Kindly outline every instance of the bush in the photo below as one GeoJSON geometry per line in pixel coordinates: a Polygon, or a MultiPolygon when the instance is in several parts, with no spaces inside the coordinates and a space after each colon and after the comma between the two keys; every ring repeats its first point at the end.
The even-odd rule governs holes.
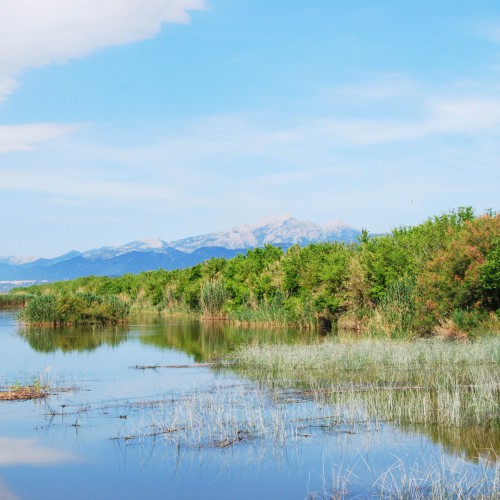
{"type": "Polygon", "coordinates": [[[60,325],[65,324],[100,324],[125,322],[128,318],[130,306],[115,296],[101,296],[86,292],[79,293],[60,295],[44,295],[34,296],[23,310],[18,314],[18,318],[22,323],[39,325],[46,324],[60,325]]]}
{"type": "Polygon", "coordinates": [[[224,286],[221,280],[211,280],[206,282],[201,286],[200,299],[200,304],[203,315],[206,318],[212,318],[221,317],[226,298],[226,294],[224,286]]]}
{"type": "Polygon", "coordinates": [[[28,303],[25,308],[20,311],[17,318],[23,323],[30,324],[53,324],[60,323],[60,318],[57,309],[57,298],[53,295],[43,295],[39,296],[34,296],[28,303]]]}
{"type": "Polygon", "coordinates": [[[455,310],[483,310],[487,312],[494,311],[498,302],[496,275],[497,271],[496,247],[499,238],[500,230],[500,215],[493,216],[487,215],[471,221],[467,221],[461,229],[450,233],[448,242],[427,264],[424,270],[418,278],[417,292],[421,326],[426,329],[450,316],[455,310]]]}

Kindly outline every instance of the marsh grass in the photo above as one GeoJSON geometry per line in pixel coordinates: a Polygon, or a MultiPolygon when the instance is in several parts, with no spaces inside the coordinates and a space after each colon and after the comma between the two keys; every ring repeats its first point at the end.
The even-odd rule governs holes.
{"type": "Polygon", "coordinates": [[[69,295],[41,295],[33,296],[19,313],[18,318],[21,323],[30,325],[101,324],[111,323],[115,324],[127,321],[130,310],[129,305],[113,295],[100,296],[89,292],[79,292],[69,295]]]}
{"type": "MultiPolygon", "coordinates": [[[[284,397],[282,391],[273,391],[266,387],[246,383],[231,386],[218,385],[210,390],[201,390],[149,404],[134,405],[135,414],[134,421],[125,434],[114,439],[130,444],[140,444],[154,446],[162,444],[173,453],[188,449],[209,450],[224,449],[248,445],[260,455],[270,454],[280,456],[287,445],[294,444],[298,446],[303,439],[324,434],[333,435],[354,433],[354,428],[343,409],[333,412],[331,407],[323,402],[300,397],[296,399],[284,397]]],[[[367,424],[355,424],[359,427],[367,424]]]]}
{"type": "Polygon", "coordinates": [[[28,301],[32,296],[31,294],[23,293],[0,293],[0,309],[15,309],[20,307],[24,307],[28,301]]]}
{"type": "MultiPolygon", "coordinates": [[[[406,464],[401,458],[396,458],[394,462],[387,470],[373,477],[373,483],[369,485],[364,485],[370,496],[383,499],[447,500],[451,499],[460,500],[472,499],[493,500],[499,498],[498,489],[500,485],[500,465],[495,466],[492,471],[482,467],[476,475],[472,476],[463,470],[456,461],[450,461],[443,457],[438,461],[427,461],[423,458],[412,464],[406,464]]],[[[346,493],[356,485],[356,477],[352,474],[342,483],[342,491],[346,493]]],[[[365,467],[370,472],[371,465],[365,461],[365,467]]],[[[332,498],[345,498],[345,496],[334,496],[332,498]]],[[[339,491],[337,486],[333,491],[339,491]]]]}
{"type": "Polygon", "coordinates": [[[254,308],[249,306],[243,307],[231,312],[229,315],[229,319],[237,325],[244,325],[283,327],[292,326],[296,324],[290,317],[284,307],[271,303],[263,303],[254,308]]]}
{"type": "Polygon", "coordinates": [[[53,389],[51,382],[46,376],[41,375],[17,380],[11,383],[5,382],[0,386],[0,401],[22,401],[40,399],[48,397],[53,389]]]}
{"type": "Polygon", "coordinates": [[[223,310],[227,295],[223,284],[221,280],[213,279],[215,280],[209,280],[202,284],[200,295],[200,305],[202,312],[202,317],[206,319],[214,319],[223,317],[223,310]]]}
{"type": "Polygon", "coordinates": [[[500,420],[500,337],[489,337],[468,344],[428,340],[409,342],[381,341],[337,342],[332,341],[321,344],[285,346],[271,345],[247,345],[236,350],[230,357],[233,369],[256,380],[286,387],[294,387],[313,397],[340,407],[353,404],[358,415],[351,414],[355,420],[365,418],[389,422],[446,426],[489,425],[500,420]]]}
{"type": "Polygon", "coordinates": [[[346,467],[342,465],[334,465],[329,473],[323,471],[323,489],[308,494],[309,499],[339,500],[346,498],[372,498],[398,500],[414,499],[419,500],[464,500],[468,499],[485,500],[497,500],[500,496],[500,464],[496,464],[493,468],[479,467],[476,474],[472,475],[464,471],[464,464],[456,461],[447,459],[443,456],[429,460],[421,457],[413,463],[406,463],[403,459],[395,457],[392,465],[382,472],[375,464],[370,463],[361,453],[357,461],[358,467],[346,467]]]}
{"type": "MultiPolygon", "coordinates": [[[[500,452],[500,440],[497,439],[500,419],[499,403],[500,389],[499,363],[500,338],[488,338],[468,345],[438,341],[399,342],[391,341],[335,342],[307,345],[249,345],[239,348],[229,357],[230,369],[256,381],[257,385],[244,385],[239,389],[217,388],[210,392],[197,391],[146,415],[148,432],[142,432],[143,436],[160,436],[181,446],[194,447],[231,445],[250,440],[281,443],[286,439],[309,433],[318,428],[330,432],[351,432],[358,426],[377,426],[387,423],[416,428],[432,436],[451,429],[474,429],[470,436],[489,435],[491,440],[473,443],[473,450],[486,449],[492,461],[500,452]]],[[[221,364],[219,369],[228,370],[221,364]]]]}
{"type": "Polygon", "coordinates": [[[317,318],[315,313],[312,308],[294,301],[285,302],[285,296],[281,293],[277,293],[270,299],[261,301],[257,303],[248,303],[230,312],[227,318],[238,325],[250,326],[248,325],[287,328],[285,327],[315,328],[317,324],[317,318]]]}
{"type": "MultiPolygon", "coordinates": [[[[352,400],[334,404],[322,397],[310,397],[300,390],[294,389],[284,390],[264,384],[221,384],[208,390],[200,390],[157,401],[135,403],[136,419],[129,432],[116,438],[127,445],[140,445],[152,450],[169,450],[180,461],[189,450],[212,454],[216,450],[230,461],[234,453],[245,450],[258,460],[272,456],[276,460],[286,460],[289,453],[299,457],[305,443],[321,443],[341,435],[343,446],[349,446],[351,434],[376,433],[391,425],[374,422],[361,401],[352,400]]],[[[429,457],[418,456],[413,463],[404,458],[393,457],[393,464],[388,467],[372,462],[366,451],[360,451],[360,457],[345,467],[333,467],[330,474],[323,472],[323,489],[310,493],[309,498],[378,498],[407,499],[411,498],[458,499],[472,498],[491,499],[497,498],[500,481],[500,463],[484,461],[474,463],[452,455],[448,457],[440,452],[429,457]]]]}

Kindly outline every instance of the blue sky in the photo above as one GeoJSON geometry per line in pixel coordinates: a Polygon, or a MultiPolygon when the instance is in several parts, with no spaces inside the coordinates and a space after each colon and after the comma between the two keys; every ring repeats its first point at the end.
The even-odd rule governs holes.
{"type": "Polygon", "coordinates": [[[320,223],[340,218],[357,227],[380,233],[402,224],[410,225],[458,206],[471,205],[479,212],[500,208],[500,5],[497,1],[293,0],[63,0],[5,0],[0,3],[0,206],[4,216],[0,255],[54,256],[72,249],[82,250],[158,236],[167,241],[251,222],[268,215],[286,212],[320,223]]]}

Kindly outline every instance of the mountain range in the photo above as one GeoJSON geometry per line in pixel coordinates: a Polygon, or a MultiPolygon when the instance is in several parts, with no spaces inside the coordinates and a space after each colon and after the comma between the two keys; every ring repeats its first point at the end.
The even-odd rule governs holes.
{"type": "Polygon", "coordinates": [[[134,241],[124,245],[108,246],[82,252],[72,251],[52,259],[22,257],[16,256],[0,257],[0,291],[6,291],[12,287],[27,284],[70,279],[90,275],[104,275],[115,276],[162,268],[168,270],[190,267],[213,257],[231,258],[252,248],[259,247],[269,244],[287,248],[295,244],[302,246],[315,242],[338,241],[355,242],[361,232],[339,220],[322,225],[304,220],[299,220],[288,214],[260,219],[257,223],[237,226],[227,230],[181,239],[167,243],[160,238],[134,241]]]}

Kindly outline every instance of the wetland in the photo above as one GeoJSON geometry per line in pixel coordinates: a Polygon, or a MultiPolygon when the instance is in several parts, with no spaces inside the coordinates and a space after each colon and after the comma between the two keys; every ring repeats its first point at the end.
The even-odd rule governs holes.
{"type": "Polygon", "coordinates": [[[19,324],[13,311],[0,311],[1,386],[37,384],[49,393],[45,398],[21,401],[0,401],[0,497],[5,498],[312,498],[498,498],[500,438],[500,341],[497,336],[480,338],[476,342],[355,340],[348,337],[321,336],[307,330],[243,328],[223,322],[157,314],[137,314],[126,324],[99,326],[26,327],[19,324]]]}

